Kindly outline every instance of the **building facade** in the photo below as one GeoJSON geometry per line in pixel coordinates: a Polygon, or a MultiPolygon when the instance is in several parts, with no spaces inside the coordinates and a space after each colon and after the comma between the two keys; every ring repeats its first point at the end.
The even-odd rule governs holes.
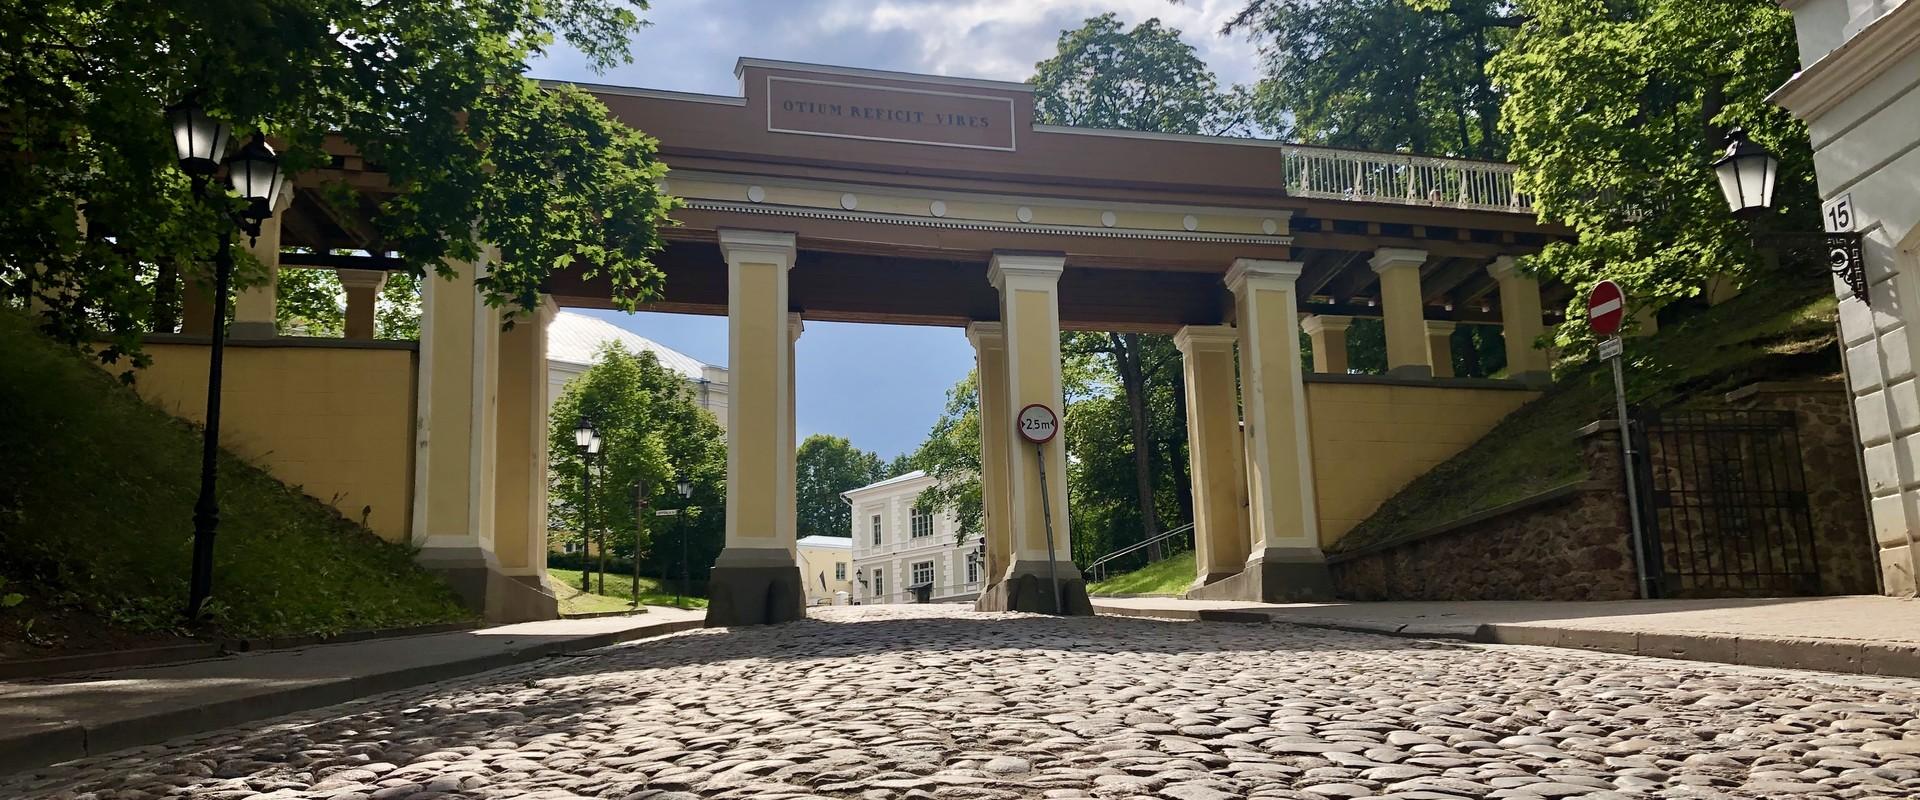
{"type": "Polygon", "coordinates": [[[1856,298],[1842,280],[1834,282],[1864,465],[1883,593],[1914,596],[1920,564],[1920,380],[1916,380],[1915,352],[1920,352],[1920,216],[1920,0],[1782,0],[1794,16],[1802,69],[1772,98],[1808,124],[1827,229],[1860,232],[1870,295],[1856,298]]]}
{"type": "Polygon", "coordinates": [[[815,535],[799,538],[796,542],[796,558],[804,584],[807,605],[826,605],[836,603],[841,592],[849,598],[854,598],[854,588],[851,539],[844,537],[815,535]]]}
{"type": "Polygon", "coordinates": [[[931,513],[916,507],[921,493],[934,485],[936,480],[923,471],[915,471],[841,494],[852,508],[852,554],[855,601],[863,604],[916,602],[922,591],[930,602],[959,602],[977,599],[985,584],[982,537],[977,533],[963,539],[958,536],[958,524],[950,512],[931,513]]]}

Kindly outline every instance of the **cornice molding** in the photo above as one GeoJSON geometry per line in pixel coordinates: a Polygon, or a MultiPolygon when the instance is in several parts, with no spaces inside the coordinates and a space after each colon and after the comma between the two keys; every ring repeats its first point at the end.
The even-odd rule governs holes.
{"type": "Polygon", "coordinates": [[[1184,233],[1156,230],[1092,227],[913,217],[893,214],[733,202],[735,201],[682,200],[682,207],[697,210],[914,226],[947,229],[1124,239],[1251,244],[1284,246],[1292,243],[1292,236],[1269,236],[1188,232],[1184,233]]]}
{"type": "Polygon", "coordinates": [[[1787,109],[1803,120],[1811,121],[1822,116],[1884,74],[1890,65],[1920,50],[1920,3],[1909,0],[1891,9],[1874,22],[1797,74],[1769,96],[1768,100],[1787,109]]]}

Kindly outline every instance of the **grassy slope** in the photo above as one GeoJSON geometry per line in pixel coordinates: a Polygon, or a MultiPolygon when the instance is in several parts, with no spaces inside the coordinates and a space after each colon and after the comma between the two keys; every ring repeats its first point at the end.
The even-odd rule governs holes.
{"type": "MultiPolygon", "coordinates": [[[[1651,338],[1629,340],[1627,345],[1629,401],[1656,407],[1717,401],[1723,393],[1760,380],[1804,380],[1829,377],[1839,373],[1839,355],[1833,339],[1835,301],[1825,282],[1760,288],[1663,329],[1651,338]]],[[[1337,552],[1389,540],[1520,499],[1585,477],[1571,433],[1590,422],[1614,416],[1611,376],[1603,364],[1585,364],[1567,374],[1542,398],[1515,412],[1473,446],[1408,485],[1330,549],[1337,552]]]]}
{"type": "MultiPolygon", "coordinates": [[[[581,571],[549,568],[548,574],[562,605],[562,615],[629,610],[632,576],[609,572],[606,576],[604,595],[579,591],[581,571]]],[[[659,579],[644,576],[640,577],[640,598],[643,605],[673,606],[676,602],[672,585],[663,585],[659,579]]],[[[689,608],[704,608],[707,604],[706,598],[686,597],[680,599],[681,606],[689,608]]]]}
{"type": "Polygon", "coordinates": [[[1195,579],[1195,557],[1193,551],[1187,551],[1134,571],[1110,577],[1106,580],[1088,585],[1088,593],[1096,595],[1150,594],[1175,595],[1184,593],[1195,579]]]}
{"type": "MultiPolygon", "coordinates": [[[[199,430],[148,405],[98,367],[32,333],[23,316],[0,309],[0,506],[0,571],[27,602],[1,613],[0,638],[43,640],[53,621],[65,618],[130,633],[166,631],[175,626],[186,595],[194,502],[199,488],[199,430]],[[22,635],[36,621],[38,635],[22,635]]],[[[406,547],[385,542],[323,504],[230,455],[220,463],[221,512],[213,595],[219,632],[239,636],[322,633],[446,622],[470,618],[446,584],[415,566],[406,547]]]]}

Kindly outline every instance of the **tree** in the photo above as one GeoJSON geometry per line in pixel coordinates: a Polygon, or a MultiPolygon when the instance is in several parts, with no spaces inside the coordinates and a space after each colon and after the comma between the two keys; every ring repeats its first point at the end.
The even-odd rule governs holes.
{"type": "Polygon", "coordinates": [[[607,533],[610,554],[642,558],[664,576],[666,564],[678,562],[678,552],[656,553],[650,548],[651,530],[661,518],[638,514],[632,486],[643,485],[648,508],[676,508],[693,504],[708,512],[691,519],[674,519],[671,524],[689,527],[684,531],[696,543],[694,564],[710,564],[722,540],[725,475],[725,439],[717,423],[697,403],[682,375],[660,365],[653,353],[630,354],[619,343],[610,343],[583,374],[572,381],[552,407],[550,418],[550,526],[575,538],[583,533],[582,512],[590,509],[592,526],[607,533]],[[591,498],[585,492],[585,464],[575,445],[574,429],[582,415],[592,421],[604,442],[593,476],[591,498]],[[679,476],[686,476],[695,487],[691,499],[682,500],[675,489],[679,476]]]}
{"type": "MultiPolygon", "coordinates": [[[[79,345],[110,335],[103,360],[134,354],[144,327],[170,324],[181,281],[203,281],[217,236],[228,230],[218,211],[191,199],[162,116],[165,106],[188,97],[234,125],[236,138],[258,133],[272,137],[292,173],[331,165],[325,145],[333,137],[385,172],[394,193],[380,202],[374,223],[383,248],[397,253],[416,274],[450,273],[445,259],[474,260],[483,240],[506,255],[478,285],[489,305],[533,307],[541,280],[553,269],[576,265],[608,279],[618,303],[629,306],[654,294],[661,276],[650,260],[671,203],[655,187],[663,171],[652,140],[616,121],[592,96],[568,87],[544,88],[524,76],[529,61],[562,38],[600,68],[626,60],[625,38],[640,26],[644,0],[329,2],[322,0],[237,0],[189,4],[50,0],[0,5],[0,50],[8,53],[0,93],[0,129],[8,133],[11,155],[0,159],[0,177],[12,200],[0,221],[0,297],[42,309],[37,321],[48,334],[79,345]]],[[[315,196],[344,207],[352,190],[336,182],[315,196]]],[[[259,280],[264,273],[241,251],[240,283],[259,280]]]]}
{"type": "Polygon", "coordinates": [[[849,535],[851,530],[851,508],[839,497],[842,492],[868,485],[882,479],[883,463],[876,454],[858,449],[847,438],[816,433],[807,437],[798,448],[795,463],[796,469],[797,527],[800,535],[849,535]]]}
{"type": "Polygon", "coordinates": [[[934,480],[934,484],[923,492],[916,502],[930,511],[951,513],[956,523],[956,539],[960,541],[985,531],[981,482],[981,433],[979,415],[977,371],[971,371],[949,390],[945,409],[926,439],[912,457],[913,466],[927,472],[934,480]]]}
{"type": "Polygon", "coordinates": [[[1192,47],[1180,39],[1180,31],[1163,27],[1158,19],[1147,19],[1128,32],[1113,12],[1088,19],[1080,29],[1061,32],[1055,57],[1037,63],[1033,80],[1037,120],[1047,124],[1170,133],[1222,135],[1245,132],[1250,121],[1249,94],[1242,86],[1221,91],[1215,77],[1192,47]]]}
{"type": "MultiPolygon", "coordinates": [[[[1577,0],[1524,0],[1533,20],[1490,67],[1507,91],[1502,124],[1512,134],[1512,158],[1522,166],[1521,188],[1532,193],[1542,219],[1573,227],[1579,239],[1556,242],[1528,261],[1528,268],[1576,286],[1575,303],[1602,277],[1618,281],[1632,299],[1655,306],[1694,294],[1714,275],[1742,272],[1754,259],[1745,228],[1730,217],[1709,166],[1730,128],[1742,127],[1782,158],[1772,224],[1818,230],[1810,148],[1804,127],[1765,98],[1795,71],[1797,60],[1790,15],[1769,0],[1639,0],[1601,4],[1577,0]]],[[[1585,325],[1562,326],[1563,342],[1584,335],[1585,325]]]]}

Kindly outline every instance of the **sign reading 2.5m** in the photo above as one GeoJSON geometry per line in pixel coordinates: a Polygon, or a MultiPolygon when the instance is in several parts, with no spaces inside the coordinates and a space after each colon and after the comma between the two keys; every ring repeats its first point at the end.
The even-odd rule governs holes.
{"type": "Polygon", "coordinates": [[[1045,405],[1036,403],[1023,407],[1016,420],[1016,425],[1021,436],[1033,444],[1042,444],[1054,438],[1059,431],[1059,419],[1053,410],[1045,405]]]}

